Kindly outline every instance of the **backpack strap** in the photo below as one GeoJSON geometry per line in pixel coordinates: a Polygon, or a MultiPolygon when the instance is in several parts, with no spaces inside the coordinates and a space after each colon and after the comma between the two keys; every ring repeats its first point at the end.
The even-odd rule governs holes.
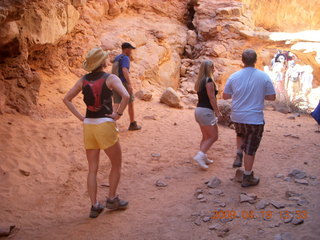
{"type": "Polygon", "coordinates": [[[121,75],[120,72],[120,70],[123,76],[122,65],[122,61],[125,56],[123,53],[122,55],[119,59],[118,61],[119,63],[119,70],[118,68],[119,73],[118,71],[119,77],[121,75]]]}
{"type": "Polygon", "coordinates": [[[88,106],[87,104],[87,108],[91,111],[95,112],[100,110],[103,104],[102,103],[101,98],[103,87],[103,83],[104,85],[107,78],[108,78],[110,74],[106,73],[104,73],[100,78],[94,81],[88,81],[84,75],[83,80],[83,88],[87,86],[88,85],[90,86],[94,99],[94,105],[88,106]]]}

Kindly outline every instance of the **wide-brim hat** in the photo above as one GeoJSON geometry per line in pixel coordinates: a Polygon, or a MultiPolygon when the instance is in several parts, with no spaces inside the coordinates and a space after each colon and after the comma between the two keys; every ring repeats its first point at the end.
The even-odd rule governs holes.
{"type": "Polygon", "coordinates": [[[109,54],[109,52],[105,51],[100,47],[97,47],[92,49],[87,53],[86,59],[83,63],[83,67],[86,71],[90,72],[98,68],[105,60],[109,54]]]}

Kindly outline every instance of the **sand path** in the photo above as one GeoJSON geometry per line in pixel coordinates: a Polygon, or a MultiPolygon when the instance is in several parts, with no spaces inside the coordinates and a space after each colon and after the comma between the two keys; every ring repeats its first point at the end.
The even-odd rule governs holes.
{"type": "MultiPolygon", "coordinates": [[[[87,167],[82,142],[82,126],[75,118],[64,112],[42,119],[38,119],[14,115],[0,116],[1,125],[0,130],[0,223],[14,223],[19,229],[10,239],[127,239],[182,239],[219,239],[216,231],[207,228],[218,220],[203,222],[198,226],[193,222],[217,209],[236,212],[255,210],[254,204],[239,203],[240,192],[255,193],[259,199],[274,200],[287,204],[285,211],[308,210],[308,217],[302,225],[284,224],[279,217],[279,211],[270,205],[266,209],[275,213],[269,222],[261,219],[261,212],[257,212],[257,218],[247,220],[242,217],[237,218],[230,222],[222,224],[231,230],[224,239],[273,239],[277,233],[290,232],[298,239],[318,239],[319,234],[320,210],[319,172],[320,160],[320,135],[314,132],[317,128],[314,120],[307,116],[298,117],[294,120],[287,119],[288,115],[266,110],[267,123],[264,138],[257,156],[255,167],[256,174],[261,177],[261,185],[248,189],[241,189],[239,184],[229,180],[235,173],[231,167],[235,149],[234,144],[235,138],[234,131],[220,126],[220,138],[210,151],[209,156],[215,161],[208,171],[200,171],[190,158],[196,152],[200,138],[200,133],[193,117],[193,109],[175,110],[162,105],[155,101],[150,103],[137,102],[138,118],[143,126],[143,131],[131,133],[125,130],[128,121],[126,117],[119,122],[121,130],[121,142],[124,154],[123,171],[119,192],[122,197],[130,201],[130,207],[127,211],[115,212],[104,211],[98,219],[88,219],[89,201],[86,191],[86,175],[87,167]],[[286,175],[293,168],[304,170],[308,176],[316,176],[315,180],[308,178],[309,186],[284,181],[273,176],[278,173],[286,175]],[[224,196],[216,196],[208,194],[208,188],[203,184],[213,176],[219,177],[223,183],[218,188],[224,192],[224,196]],[[285,198],[285,190],[290,190],[301,194],[308,202],[301,207],[285,198]],[[195,196],[196,188],[203,188],[207,203],[201,203],[195,196]],[[156,187],[155,182],[159,178],[169,185],[163,188],[156,187]],[[19,169],[31,172],[28,177],[20,173],[19,169]],[[151,153],[161,153],[161,158],[152,158],[151,153]],[[283,136],[286,134],[298,135],[299,139],[283,136]],[[156,120],[143,119],[144,116],[155,116],[156,120]],[[219,207],[219,203],[226,203],[225,207],[219,207]]],[[[106,184],[110,163],[102,153],[99,174],[99,184],[106,184]]],[[[99,199],[104,200],[109,188],[99,186],[99,199]]]]}

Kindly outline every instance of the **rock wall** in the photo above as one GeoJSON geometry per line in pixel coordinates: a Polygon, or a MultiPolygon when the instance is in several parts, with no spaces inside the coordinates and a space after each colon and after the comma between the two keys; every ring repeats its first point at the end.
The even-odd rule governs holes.
{"type": "Polygon", "coordinates": [[[243,0],[243,2],[252,12],[253,21],[256,26],[262,27],[269,31],[295,32],[299,31],[310,30],[315,30],[320,29],[320,4],[318,0],[251,0],[243,0]]]}
{"type": "MultiPolygon", "coordinates": [[[[241,68],[241,52],[246,48],[253,48],[260,54],[257,66],[262,69],[263,65],[267,65],[277,48],[289,50],[296,40],[288,39],[275,41],[271,39],[272,31],[295,30],[319,27],[319,6],[312,0],[303,2],[299,0],[290,1],[218,0],[175,0],[171,1],[159,0],[54,0],[49,1],[35,0],[3,0],[0,5],[0,113],[9,112],[31,113],[37,103],[39,99],[51,101],[52,105],[59,101],[73,82],[84,73],[82,62],[87,51],[92,47],[101,46],[105,49],[111,51],[111,58],[120,53],[121,42],[129,41],[137,46],[133,59],[131,73],[135,83],[135,90],[145,89],[155,91],[169,87],[177,89],[184,102],[195,104],[196,98],[193,87],[200,63],[204,59],[212,59],[216,67],[215,77],[221,90],[230,74],[241,68]]],[[[314,68],[316,86],[320,84],[320,66],[315,60],[320,52],[311,51],[307,54],[300,50],[292,51],[307,64],[311,64],[314,68]]]]}
{"type": "MultiPolygon", "coordinates": [[[[81,68],[86,53],[90,48],[101,45],[107,50],[112,51],[112,57],[120,52],[121,41],[130,41],[138,47],[134,58],[132,74],[138,88],[154,85],[177,88],[180,76],[180,59],[186,43],[186,36],[185,17],[187,9],[187,1],[183,0],[168,1],[134,0],[99,0],[95,1],[77,0],[55,0],[49,1],[13,0],[4,0],[0,4],[0,113],[17,111],[24,114],[30,113],[37,101],[40,88],[47,84],[58,84],[48,81],[58,76],[71,76],[75,74],[74,79],[85,73],[81,68]]],[[[50,89],[52,93],[63,94],[68,86],[64,86],[60,83],[59,89],[50,89]]]]}

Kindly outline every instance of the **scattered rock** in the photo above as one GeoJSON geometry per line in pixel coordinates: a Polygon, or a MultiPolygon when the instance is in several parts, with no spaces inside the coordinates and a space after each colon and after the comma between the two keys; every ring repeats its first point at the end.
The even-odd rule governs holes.
{"type": "Polygon", "coordinates": [[[257,199],[257,195],[253,193],[247,193],[246,195],[254,199],[255,201],[257,199]]]}
{"type": "Polygon", "coordinates": [[[20,173],[24,175],[25,176],[29,176],[30,174],[30,172],[22,169],[19,169],[20,173]]]}
{"type": "Polygon", "coordinates": [[[204,203],[208,201],[204,198],[203,198],[199,200],[201,201],[199,202],[204,203]]]}
{"type": "Polygon", "coordinates": [[[150,115],[148,116],[144,116],[143,119],[148,120],[157,120],[156,116],[154,115],[150,115]]]}
{"type": "Polygon", "coordinates": [[[196,219],[194,222],[195,225],[200,226],[201,224],[201,218],[199,217],[197,218],[196,219]]]}
{"type": "Polygon", "coordinates": [[[220,207],[224,207],[222,208],[226,207],[226,203],[224,202],[219,201],[215,201],[213,202],[219,206],[220,207]]]}
{"type": "Polygon", "coordinates": [[[197,188],[196,190],[196,194],[200,194],[204,192],[203,191],[201,188],[197,188]]]}
{"type": "Polygon", "coordinates": [[[266,200],[262,200],[264,199],[261,200],[257,203],[255,207],[257,208],[255,209],[261,210],[259,209],[263,209],[269,205],[269,202],[266,200]]]}
{"type": "Polygon", "coordinates": [[[287,198],[301,196],[301,194],[291,191],[287,190],[285,193],[285,195],[287,198]]]}
{"type": "Polygon", "coordinates": [[[217,195],[221,196],[225,194],[224,193],[222,190],[218,189],[211,189],[207,192],[211,195],[217,195]]]}
{"type": "Polygon", "coordinates": [[[294,120],[295,118],[295,116],[289,116],[288,119],[290,119],[294,120]]]}
{"type": "Polygon", "coordinates": [[[251,196],[246,195],[248,194],[242,193],[240,195],[240,203],[247,202],[251,203],[251,204],[255,202],[255,198],[251,196]]]}
{"type": "Polygon", "coordinates": [[[292,234],[288,232],[283,232],[285,233],[280,233],[275,236],[274,240],[293,240],[292,234]]]}
{"type": "Polygon", "coordinates": [[[206,216],[204,217],[203,218],[203,222],[209,222],[211,218],[211,217],[206,216]]]}
{"type": "Polygon", "coordinates": [[[157,180],[155,184],[157,187],[165,187],[168,185],[166,183],[161,180],[157,180]]]}
{"type": "Polygon", "coordinates": [[[305,179],[295,179],[295,182],[299,184],[308,185],[309,185],[309,182],[305,179]]]}
{"type": "Polygon", "coordinates": [[[288,176],[291,177],[293,177],[297,179],[302,179],[307,177],[306,173],[304,171],[297,169],[293,169],[293,170],[289,172],[288,176]]]}
{"type": "Polygon", "coordinates": [[[109,187],[111,186],[107,183],[103,184],[99,185],[102,187],[109,187]]]}
{"type": "Polygon", "coordinates": [[[288,200],[291,201],[298,201],[302,200],[298,197],[294,196],[295,197],[289,197],[288,200]]]}
{"type": "Polygon", "coordinates": [[[180,103],[180,98],[176,91],[170,87],[165,90],[160,99],[160,102],[165,104],[171,107],[178,108],[182,108],[181,101],[180,103]]]}
{"type": "Polygon", "coordinates": [[[272,205],[277,209],[285,208],[285,205],[284,204],[277,201],[272,200],[271,202],[270,200],[270,204],[272,205]]]}
{"type": "Polygon", "coordinates": [[[227,232],[229,231],[229,228],[221,224],[217,223],[214,224],[209,226],[210,231],[211,230],[215,230],[227,232]]]}
{"type": "Polygon", "coordinates": [[[151,156],[155,158],[160,158],[161,156],[161,154],[159,153],[152,153],[151,156]]]}
{"type": "Polygon", "coordinates": [[[4,226],[6,225],[0,225],[0,237],[6,237],[10,235],[13,231],[15,229],[15,225],[10,225],[4,226]]]}
{"type": "Polygon", "coordinates": [[[204,198],[204,195],[202,194],[198,194],[197,199],[199,199],[199,200],[204,198]]]}
{"type": "Polygon", "coordinates": [[[300,139],[300,137],[296,135],[288,134],[284,134],[285,137],[292,137],[290,138],[300,139]]]}
{"type": "Polygon", "coordinates": [[[212,178],[212,180],[211,178],[207,184],[208,187],[210,188],[214,188],[218,187],[221,183],[221,180],[217,177],[216,176],[212,178]]]}
{"type": "Polygon", "coordinates": [[[289,182],[293,181],[292,180],[292,178],[290,177],[286,177],[282,180],[289,182]]]}
{"type": "Polygon", "coordinates": [[[226,236],[226,235],[230,230],[229,228],[221,224],[215,223],[217,224],[214,224],[210,226],[209,225],[209,230],[215,230],[217,235],[219,236],[217,237],[222,237],[226,236]]]}
{"type": "Polygon", "coordinates": [[[274,176],[277,178],[284,178],[284,174],[281,174],[279,173],[274,176]]]}
{"type": "Polygon", "coordinates": [[[309,202],[308,201],[303,199],[304,200],[299,200],[297,203],[298,206],[303,206],[309,204],[309,202]]]}
{"type": "Polygon", "coordinates": [[[296,219],[298,218],[294,217],[291,222],[291,223],[295,225],[299,225],[303,223],[304,223],[304,219],[300,218],[301,219],[296,219]]]}

